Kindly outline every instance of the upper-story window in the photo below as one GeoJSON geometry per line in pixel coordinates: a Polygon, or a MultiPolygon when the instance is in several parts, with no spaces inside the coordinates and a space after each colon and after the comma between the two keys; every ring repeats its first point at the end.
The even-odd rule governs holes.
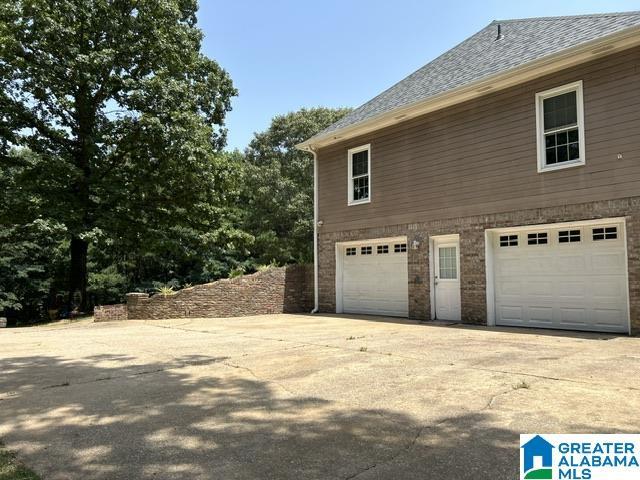
{"type": "Polygon", "coordinates": [[[581,81],[542,92],[536,94],[537,135],[538,139],[538,172],[554,170],[580,165],[584,165],[585,161],[582,81],[581,81]]]}
{"type": "Polygon", "coordinates": [[[370,202],[371,196],[370,173],[370,144],[348,150],[348,205],[352,205],[370,202]]]}

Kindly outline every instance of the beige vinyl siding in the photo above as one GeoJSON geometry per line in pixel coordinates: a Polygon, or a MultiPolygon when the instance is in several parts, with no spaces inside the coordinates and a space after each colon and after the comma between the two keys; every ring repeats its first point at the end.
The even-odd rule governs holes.
{"type": "Polygon", "coordinates": [[[640,48],[635,48],[530,82],[451,107],[320,150],[318,157],[319,177],[319,219],[324,221],[324,231],[332,231],[426,221],[462,216],[470,216],[640,195],[640,48]],[[552,172],[537,173],[536,153],[535,93],[582,79],[584,92],[586,165],[552,172]],[[371,147],[372,200],[370,204],[347,206],[347,149],[369,143],[371,147]],[[616,159],[619,152],[624,154],[623,160],[616,159]]]}

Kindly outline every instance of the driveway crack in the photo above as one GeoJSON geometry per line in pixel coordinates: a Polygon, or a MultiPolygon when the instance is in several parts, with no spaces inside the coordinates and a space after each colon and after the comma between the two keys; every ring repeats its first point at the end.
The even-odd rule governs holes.
{"type": "Polygon", "coordinates": [[[618,390],[623,390],[640,391],[640,388],[636,387],[605,384],[594,382],[583,381],[574,379],[560,377],[556,377],[545,375],[511,371],[485,368],[474,366],[470,366],[466,368],[480,371],[505,374],[509,375],[530,377],[545,380],[564,382],[573,383],[582,385],[595,386],[617,389],[618,390]]]}

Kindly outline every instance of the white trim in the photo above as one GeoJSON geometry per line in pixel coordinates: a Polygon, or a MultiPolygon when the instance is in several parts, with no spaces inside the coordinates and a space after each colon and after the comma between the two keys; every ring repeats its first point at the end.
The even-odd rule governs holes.
{"type": "Polygon", "coordinates": [[[457,267],[457,279],[459,292],[459,296],[460,303],[458,307],[460,314],[462,313],[461,296],[460,261],[460,234],[450,234],[446,235],[429,236],[429,261],[430,283],[430,290],[431,320],[434,320],[436,316],[435,293],[435,268],[436,264],[435,257],[438,246],[456,246],[456,251],[457,257],[456,261],[457,267]]]}
{"type": "MultiPolygon", "coordinates": [[[[537,151],[538,173],[560,170],[577,166],[585,165],[585,148],[584,115],[583,84],[582,80],[557,87],[541,92],[535,93],[536,119],[537,151]],[[579,150],[580,156],[577,160],[563,162],[550,165],[546,165],[545,144],[545,133],[551,133],[544,131],[544,109],[543,104],[543,100],[574,91],[576,92],[576,100],[577,118],[579,150]]],[[[556,131],[564,130],[564,128],[560,128],[556,131]]]]}
{"type": "Polygon", "coordinates": [[[336,313],[339,314],[343,313],[343,300],[342,289],[343,279],[344,261],[344,257],[342,254],[342,249],[344,245],[336,241],[335,246],[336,269],[335,274],[335,297],[336,313]]]}
{"type": "Polygon", "coordinates": [[[385,127],[407,121],[418,116],[513,86],[580,64],[640,45],[640,26],[632,26],[607,36],[595,39],[510,69],[414,103],[376,116],[372,118],[317,137],[313,137],[297,145],[296,148],[304,150],[313,145],[319,148],[375,131],[385,127]]]}
{"type": "Polygon", "coordinates": [[[349,246],[364,244],[370,244],[374,245],[384,243],[391,243],[396,242],[407,243],[407,236],[397,236],[395,237],[391,237],[375,238],[347,241],[337,242],[337,244],[344,247],[349,246]]]}
{"type": "MultiPolygon", "coordinates": [[[[347,177],[348,183],[348,206],[370,203],[372,194],[371,169],[371,144],[367,144],[358,147],[352,148],[348,150],[348,173],[347,177]],[[368,198],[355,201],[353,199],[353,182],[354,178],[352,175],[352,161],[353,155],[367,150],[367,158],[368,164],[367,168],[368,186],[368,198]]],[[[364,175],[361,175],[356,178],[364,177],[364,175]]]]}
{"type": "Polygon", "coordinates": [[[632,335],[631,320],[630,293],[629,288],[629,274],[628,251],[628,240],[627,233],[626,218],[622,218],[622,227],[624,243],[625,270],[625,277],[627,288],[627,298],[628,326],[628,335],[631,336],[632,335]]]}
{"type": "Polygon", "coordinates": [[[313,198],[314,234],[313,245],[314,267],[314,307],[311,313],[317,313],[319,309],[319,287],[318,283],[319,275],[318,250],[318,169],[317,152],[311,147],[309,149],[313,156],[313,183],[314,193],[313,198]]]}
{"type": "Polygon", "coordinates": [[[485,263],[486,281],[485,285],[486,293],[487,315],[487,326],[496,326],[495,298],[495,284],[494,261],[494,255],[493,240],[497,234],[502,233],[502,232],[487,229],[485,232],[485,263]]]}
{"type": "Polygon", "coordinates": [[[497,235],[513,232],[526,232],[534,230],[546,229],[581,228],[581,242],[591,238],[590,233],[582,227],[614,225],[619,225],[623,234],[624,245],[627,306],[627,333],[631,336],[631,319],[629,283],[628,242],[626,223],[626,217],[613,217],[580,221],[517,226],[485,229],[485,265],[486,287],[487,315],[487,326],[495,326],[496,322],[495,303],[495,284],[494,261],[493,255],[494,249],[494,244],[497,235]]]}
{"type": "MultiPolygon", "coordinates": [[[[343,248],[349,246],[367,244],[371,244],[372,248],[377,244],[398,242],[407,243],[407,259],[408,257],[408,249],[409,249],[407,236],[397,236],[395,237],[390,237],[339,242],[335,242],[335,257],[336,261],[335,278],[335,296],[336,314],[343,313],[342,283],[343,285],[344,256],[342,253],[343,248]]],[[[392,251],[392,247],[390,244],[390,254],[392,251]]]]}

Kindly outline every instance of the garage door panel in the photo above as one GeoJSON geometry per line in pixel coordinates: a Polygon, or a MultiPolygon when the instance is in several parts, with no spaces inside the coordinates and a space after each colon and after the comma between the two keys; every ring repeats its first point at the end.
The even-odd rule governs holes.
{"type": "Polygon", "coordinates": [[[380,240],[364,242],[355,246],[355,254],[346,255],[346,248],[354,249],[354,246],[341,247],[339,252],[342,257],[341,294],[343,312],[395,316],[408,316],[408,272],[406,248],[406,241],[380,239],[380,240]],[[395,252],[393,246],[398,243],[405,244],[405,252],[395,252]],[[371,246],[371,254],[362,254],[362,246],[371,246]],[[378,245],[386,245],[386,253],[378,253],[378,245]]]}
{"type": "Polygon", "coordinates": [[[559,307],[560,319],[560,324],[566,326],[574,328],[578,326],[583,327],[588,325],[587,318],[589,317],[585,308],[575,307],[559,307]]]}
{"type": "Polygon", "coordinates": [[[549,306],[529,306],[527,309],[530,322],[541,322],[547,324],[551,324],[553,321],[553,307],[549,306]]]}
{"type": "Polygon", "coordinates": [[[562,280],[557,282],[555,290],[559,299],[564,300],[578,299],[583,300],[586,298],[589,290],[587,283],[583,279],[579,280],[574,280],[568,279],[565,281],[562,280]]]}
{"type": "Polygon", "coordinates": [[[616,273],[625,267],[625,256],[623,252],[604,252],[602,253],[596,253],[592,255],[591,259],[592,271],[605,274],[608,273],[616,273]]]}
{"type": "Polygon", "coordinates": [[[529,296],[538,297],[548,297],[553,295],[553,284],[547,280],[542,280],[540,281],[530,281],[526,283],[526,290],[521,293],[522,296],[527,292],[529,296]]]}
{"type": "Polygon", "coordinates": [[[626,256],[622,225],[618,225],[617,238],[597,241],[592,238],[592,226],[576,227],[581,229],[581,240],[562,243],[558,241],[558,231],[569,227],[540,226],[540,232],[546,232],[549,240],[547,244],[528,245],[528,230],[508,233],[518,235],[519,245],[501,247],[497,237],[493,242],[495,308],[497,325],[506,325],[628,332],[628,290],[626,274],[626,256]]]}
{"type": "Polygon", "coordinates": [[[518,305],[500,305],[499,308],[500,315],[502,319],[517,323],[517,322],[522,323],[524,318],[523,313],[523,307],[518,305]]]}
{"type": "Polygon", "coordinates": [[[626,318],[623,318],[619,309],[615,308],[608,309],[604,308],[597,308],[593,310],[595,314],[594,324],[598,326],[602,326],[606,327],[617,326],[624,322],[626,322],[626,318]]]}
{"type": "Polygon", "coordinates": [[[521,281],[516,281],[512,282],[506,281],[501,281],[498,286],[498,290],[500,291],[501,296],[505,297],[511,295],[519,296],[523,294],[523,285],[521,281]]]}

